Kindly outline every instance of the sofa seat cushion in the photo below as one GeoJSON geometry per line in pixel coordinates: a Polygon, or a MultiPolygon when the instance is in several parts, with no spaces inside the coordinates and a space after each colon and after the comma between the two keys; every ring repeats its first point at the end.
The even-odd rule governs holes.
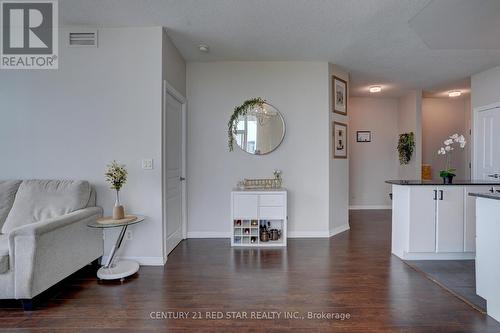
{"type": "Polygon", "coordinates": [[[22,181],[18,180],[5,180],[0,182],[0,228],[2,227],[11,209],[14,202],[15,196],[20,185],[22,181]]]}
{"type": "Polygon", "coordinates": [[[0,275],[9,271],[9,249],[8,236],[6,235],[0,234],[0,275]]]}
{"type": "Polygon", "coordinates": [[[87,207],[90,199],[91,189],[90,184],[86,181],[56,180],[26,180],[21,183],[18,190],[12,207],[2,228],[2,233],[7,234],[12,230],[18,227],[29,224],[64,215],[87,207]]]}

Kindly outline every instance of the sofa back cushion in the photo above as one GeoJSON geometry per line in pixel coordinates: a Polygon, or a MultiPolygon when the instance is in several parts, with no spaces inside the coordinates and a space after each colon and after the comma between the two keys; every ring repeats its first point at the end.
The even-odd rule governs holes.
{"type": "Polygon", "coordinates": [[[21,183],[18,190],[12,207],[2,228],[2,233],[6,234],[17,227],[56,217],[61,216],[86,207],[89,203],[91,190],[90,184],[86,181],[56,180],[26,180],[21,183]]]}
{"type": "Polygon", "coordinates": [[[15,196],[21,183],[21,180],[5,180],[0,182],[0,227],[1,229],[11,209],[14,202],[15,196]]]}

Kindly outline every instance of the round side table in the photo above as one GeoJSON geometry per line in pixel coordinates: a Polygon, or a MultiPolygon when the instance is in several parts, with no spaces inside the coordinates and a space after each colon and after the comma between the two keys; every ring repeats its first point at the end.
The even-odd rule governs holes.
{"type": "Polygon", "coordinates": [[[116,253],[121,245],[128,226],[142,222],[145,220],[145,216],[137,216],[136,220],[120,223],[101,223],[94,221],[88,224],[88,227],[105,229],[122,227],[120,233],[108,256],[107,261],[97,272],[97,277],[102,280],[111,280],[120,279],[122,282],[125,278],[134,274],[139,270],[139,265],[136,261],[130,260],[124,260],[114,261],[116,253]]]}

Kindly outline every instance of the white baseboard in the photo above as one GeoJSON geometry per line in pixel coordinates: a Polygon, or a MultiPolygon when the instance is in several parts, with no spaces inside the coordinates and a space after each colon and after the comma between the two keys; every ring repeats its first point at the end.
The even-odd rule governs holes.
{"type": "Polygon", "coordinates": [[[329,233],[329,237],[331,237],[338,234],[348,230],[350,229],[350,227],[348,223],[347,224],[331,229],[329,233]]]}
{"type": "MultiPolygon", "coordinates": [[[[344,231],[349,230],[349,224],[342,226],[329,231],[288,231],[288,238],[328,238],[334,235],[344,231]]],[[[204,238],[208,239],[213,238],[231,238],[231,232],[188,232],[187,238],[204,238]]]]}
{"type": "Polygon", "coordinates": [[[288,238],[327,238],[330,236],[329,235],[328,231],[288,231],[288,238]]]}
{"type": "MultiPolygon", "coordinates": [[[[167,260],[162,257],[116,257],[118,258],[114,260],[132,260],[137,262],[142,266],[164,266],[167,260]]],[[[102,263],[106,263],[108,256],[103,256],[102,259],[102,263]]]]}
{"type": "Polygon", "coordinates": [[[475,259],[475,252],[469,252],[447,253],[434,253],[436,252],[428,253],[410,253],[404,252],[402,260],[468,260],[475,259]]]}
{"type": "Polygon", "coordinates": [[[388,205],[351,205],[350,207],[349,205],[349,210],[385,210],[392,209],[392,206],[388,205]]]}
{"type": "Polygon", "coordinates": [[[229,232],[204,232],[206,231],[199,232],[196,231],[192,232],[188,232],[187,234],[187,238],[231,238],[231,233],[229,232]]]}

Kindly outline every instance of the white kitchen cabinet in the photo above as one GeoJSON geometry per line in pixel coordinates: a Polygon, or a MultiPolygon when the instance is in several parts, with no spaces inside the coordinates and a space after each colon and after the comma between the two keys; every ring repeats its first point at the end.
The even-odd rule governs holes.
{"type": "Polygon", "coordinates": [[[464,218],[465,216],[464,231],[464,243],[465,251],[472,252],[476,251],[476,201],[475,197],[469,196],[468,193],[475,192],[485,192],[486,190],[484,186],[468,186],[464,196],[465,209],[464,218]]]}
{"type": "Polygon", "coordinates": [[[436,252],[440,253],[457,252],[465,252],[464,247],[464,187],[458,186],[445,186],[434,189],[437,191],[436,208],[436,252]]]}
{"type": "Polygon", "coordinates": [[[393,210],[392,233],[392,253],[403,259],[414,260],[455,259],[473,259],[475,255],[475,202],[467,197],[469,192],[488,192],[491,187],[490,185],[467,186],[455,185],[442,185],[432,184],[430,185],[393,185],[393,210]]]}
{"type": "Polygon", "coordinates": [[[411,188],[410,197],[410,221],[414,223],[409,223],[409,252],[435,252],[436,247],[435,228],[435,203],[434,196],[435,192],[433,187],[425,186],[411,188]],[[418,202],[418,205],[413,203],[418,202]]]}
{"type": "Polygon", "coordinates": [[[500,194],[493,194],[490,198],[482,197],[477,197],[477,208],[476,212],[477,222],[477,241],[476,264],[476,293],[487,301],[487,314],[499,322],[500,319],[500,289],[498,285],[500,278],[500,261],[498,255],[500,252],[500,225],[499,221],[500,213],[500,194]]]}

